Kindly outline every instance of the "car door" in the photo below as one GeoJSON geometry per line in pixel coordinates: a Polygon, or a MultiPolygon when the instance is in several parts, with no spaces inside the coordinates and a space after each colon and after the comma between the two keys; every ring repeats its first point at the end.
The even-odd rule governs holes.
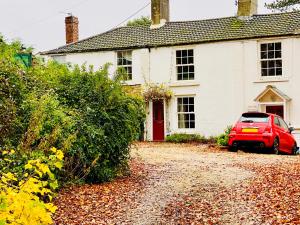
{"type": "Polygon", "coordinates": [[[274,116],[274,126],[276,134],[278,134],[279,138],[279,147],[281,151],[286,151],[287,146],[286,141],[287,138],[285,134],[285,131],[281,125],[280,121],[280,117],[276,116],[274,116]]]}
{"type": "Polygon", "coordinates": [[[283,119],[279,117],[280,127],[281,125],[281,127],[284,131],[282,135],[284,140],[285,146],[286,151],[289,153],[291,153],[292,149],[294,145],[294,138],[293,138],[291,133],[290,133],[288,125],[287,125],[283,119]]]}

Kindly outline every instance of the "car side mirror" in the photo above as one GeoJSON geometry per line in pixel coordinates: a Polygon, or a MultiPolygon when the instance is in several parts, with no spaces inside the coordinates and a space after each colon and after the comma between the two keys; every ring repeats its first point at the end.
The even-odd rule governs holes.
{"type": "Polygon", "coordinates": [[[294,130],[295,132],[295,128],[293,127],[289,127],[289,131],[291,134],[294,130]]]}

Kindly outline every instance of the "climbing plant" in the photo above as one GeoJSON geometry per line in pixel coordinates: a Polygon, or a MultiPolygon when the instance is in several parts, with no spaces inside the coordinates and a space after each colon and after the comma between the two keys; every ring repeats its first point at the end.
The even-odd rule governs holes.
{"type": "Polygon", "coordinates": [[[143,89],[143,96],[146,102],[157,100],[166,99],[164,100],[168,101],[172,98],[173,94],[173,92],[164,84],[158,84],[160,85],[154,84],[146,84],[143,89]]]}

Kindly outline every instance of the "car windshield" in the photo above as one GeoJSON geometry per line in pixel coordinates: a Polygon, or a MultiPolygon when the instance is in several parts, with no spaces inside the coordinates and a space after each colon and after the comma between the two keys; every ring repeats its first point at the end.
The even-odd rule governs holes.
{"type": "Polygon", "coordinates": [[[244,113],[240,119],[240,122],[247,123],[267,123],[269,120],[270,116],[268,114],[252,113],[245,113],[245,115],[244,113]]]}

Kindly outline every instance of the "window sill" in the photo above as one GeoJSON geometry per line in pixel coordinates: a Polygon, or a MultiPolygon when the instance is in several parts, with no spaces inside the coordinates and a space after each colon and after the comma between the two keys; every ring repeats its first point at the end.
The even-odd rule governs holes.
{"type": "Polygon", "coordinates": [[[252,82],[255,83],[262,83],[277,82],[289,82],[289,79],[286,77],[265,77],[267,78],[263,77],[265,78],[260,78],[259,80],[252,82]]]}
{"type": "Polygon", "coordinates": [[[171,133],[171,134],[180,133],[194,134],[196,132],[196,128],[176,128],[178,129],[174,129],[171,133]]]}
{"type": "Polygon", "coordinates": [[[125,86],[131,86],[138,85],[132,80],[125,80],[127,81],[122,81],[121,84],[125,86]]]}
{"type": "Polygon", "coordinates": [[[179,81],[171,83],[170,83],[169,87],[178,87],[193,86],[200,86],[200,83],[195,81],[179,81]]]}

